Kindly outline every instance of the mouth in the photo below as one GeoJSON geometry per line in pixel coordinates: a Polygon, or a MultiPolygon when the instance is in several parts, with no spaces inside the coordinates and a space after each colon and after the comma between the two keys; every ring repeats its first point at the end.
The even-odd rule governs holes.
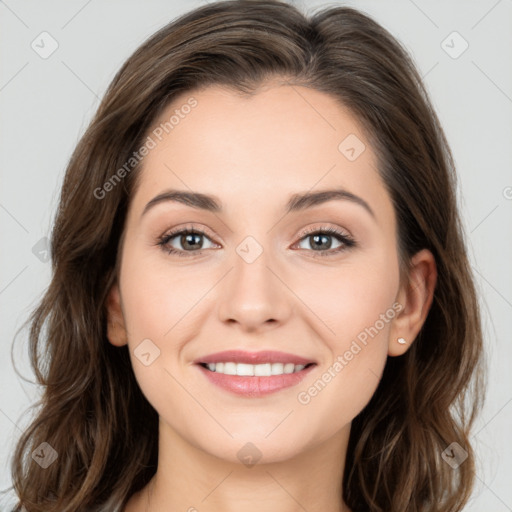
{"type": "Polygon", "coordinates": [[[194,364],[199,368],[202,374],[213,384],[231,393],[248,397],[259,397],[295,386],[316,366],[316,362],[296,355],[272,351],[266,351],[254,353],[239,351],[226,351],[199,358],[194,364]]]}
{"type": "Polygon", "coordinates": [[[309,363],[305,365],[296,365],[293,363],[267,363],[257,364],[237,363],[229,361],[224,362],[212,363],[199,363],[201,366],[209,371],[226,375],[235,375],[247,377],[266,377],[296,373],[315,364],[316,363],[309,363]]]}

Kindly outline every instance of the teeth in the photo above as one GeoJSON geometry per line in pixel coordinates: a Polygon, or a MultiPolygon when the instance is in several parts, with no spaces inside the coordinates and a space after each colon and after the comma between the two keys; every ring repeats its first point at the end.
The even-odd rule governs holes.
{"type": "Polygon", "coordinates": [[[211,363],[207,364],[207,368],[211,371],[228,375],[249,376],[266,376],[287,374],[299,372],[305,368],[305,365],[295,365],[292,363],[268,363],[253,365],[252,364],[228,362],[221,362],[217,363],[211,363]]]}
{"type": "MultiPolygon", "coordinates": [[[[283,366],[283,370],[285,374],[292,373],[293,373],[295,369],[295,365],[292,363],[288,363],[283,366]]],[[[299,365],[298,366],[299,368],[299,365]]]]}
{"type": "MultiPolygon", "coordinates": [[[[247,364],[239,363],[235,365],[236,367],[236,375],[245,376],[253,376],[254,374],[255,367],[253,365],[249,364],[247,364]]],[[[233,363],[228,363],[231,364],[235,364],[233,363]]]]}
{"type": "Polygon", "coordinates": [[[224,369],[223,373],[229,375],[236,375],[237,373],[236,369],[237,365],[235,363],[231,362],[227,362],[225,363],[224,364],[224,369]]]}

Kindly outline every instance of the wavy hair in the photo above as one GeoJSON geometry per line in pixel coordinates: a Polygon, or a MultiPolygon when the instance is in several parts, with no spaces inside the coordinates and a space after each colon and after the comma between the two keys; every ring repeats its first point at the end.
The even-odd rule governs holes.
{"type": "Polygon", "coordinates": [[[124,63],[109,86],[95,114],[68,162],[51,236],[52,279],[44,295],[30,316],[29,348],[32,367],[43,392],[32,421],[19,438],[12,461],[13,487],[19,500],[16,511],[36,512],[121,511],[131,495],[146,485],[157,469],[158,415],[141,392],[132,370],[127,346],[116,348],[107,341],[105,300],[118,272],[119,254],[127,208],[137,186],[140,162],[101,199],[98,192],[142,145],[153,122],[178,94],[220,84],[244,95],[252,95],[269,79],[311,88],[334,97],[358,119],[377,156],[380,172],[396,212],[401,269],[405,271],[412,255],[425,247],[434,254],[438,275],[432,306],[418,337],[405,355],[388,359],[381,382],[367,405],[352,422],[343,482],[343,499],[354,512],[459,512],[470,497],[474,481],[475,459],[468,435],[483,398],[482,335],[480,312],[457,205],[455,167],[448,143],[414,63],[400,43],[372,18],[350,7],[331,6],[308,16],[282,0],[231,0],[209,4],[182,15],[148,38],[124,63]],[[59,461],[44,470],[31,459],[31,452],[44,441],[56,450],[59,461]],[[442,451],[456,441],[469,455],[456,471],[442,460],[442,451]]]}

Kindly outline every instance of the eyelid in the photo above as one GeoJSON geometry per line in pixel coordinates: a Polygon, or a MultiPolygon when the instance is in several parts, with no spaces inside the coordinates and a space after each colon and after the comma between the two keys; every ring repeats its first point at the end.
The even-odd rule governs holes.
{"type": "Polygon", "coordinates": [[[310,227],[307,228],[298,235],[301,239],[309,235],[319,232],[325,232],[325,231],[345,236],[347,238],[353,239],[352,235],[347,229],[336,226],[332,226],[324,224],[312,228],[310,227]]]}
{"type": "MultiPolygon", "coordinates": [[[[297,235],[300,239],[315,233],[327,231],[336,234],[342,235],[353,240],[353,237],[349,231],[344,228],[328,226],[324,224],[318,226],[306,228],[297,235]]],[[[193,231],[203,235],[211,239],[216,237],[210,234],[208,228],[199,227],[191,223],[186,224],[188,225],[182,226],[181,225],[165,231],[159,238],[160,239],[167,237],[171,237],[185,231],[193,231]]]]}
{"type": "Polygon", "coordinates": [[[217,237],[211,233],[209,229],[204,227],[195,225],[192,223],[188,223],[185,225],[180,225],[170,229],[166,230],[159,238],[171,237],[179,234],[184,231],[191,231],[196,232],[205,236],[211,239],[217,237]]]}

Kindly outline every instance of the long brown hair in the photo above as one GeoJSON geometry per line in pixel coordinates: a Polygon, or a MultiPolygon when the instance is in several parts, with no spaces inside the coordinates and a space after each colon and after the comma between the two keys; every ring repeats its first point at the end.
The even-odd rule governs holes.
{"type": "Polygon", "coordinates": [[[379,169],[393,202],[397,218],[400,259],[404,269],[413,254],[425,247],[435,255],[438,278],[431,309],[419,335],[405,356],[389,358],[381,381],[366,408],[353,420],[343,482],[343,499],[354,512],[460,511],[470,495],[474,479],[474,456],[469,440],[470,427],[482,403],[482,338],[479,309],[457,207],[455,167],[447,141],[418,73],[406,50],[382,27],[366,15],[347,7],[330,7],[307,17],[290,4],[275,0],[234,0],[210,4],[185,14],[156,32],[127,60],[112,81],[94,117],[69,160],[51,238],[52,280],[42,300],[30,317],[30,356],[37,380],[44,390],[35,419],[17,442],[12,465],[13,485],[19,499],[18,508],[28,512],[121,511],[130,496],[147,484],[157,469],[158,416],[141,392],[132,371],[127,347],[116,348],[107,341],[105,299],[117,276],[120,243],[128,205],[143,161],[126,168],[135,151],[141,147],[154,120],[177,95],[216,83],[250,96],[268,79],[309,87],[331,95],[356,115],[378,157],[379,169]],[[469,454],[466,460],[455,470],[442,459],[442,451],[455,441],[469,454]],[[44,470],[30,455],[44,441],[57,452],[58,460],[44,470]],[[103,194],[104,186],[123,165],[127,172],[103,194]]]}

